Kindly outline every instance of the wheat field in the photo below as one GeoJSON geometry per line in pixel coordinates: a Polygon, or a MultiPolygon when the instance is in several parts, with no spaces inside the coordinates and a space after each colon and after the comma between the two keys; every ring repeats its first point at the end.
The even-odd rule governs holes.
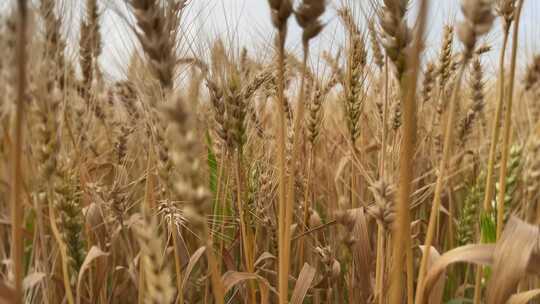
{"type": "Polygon", "coordinates": [[[371,0],[367,1],[263,0],[273,30],[261,57],[251,46],[239,46],[215,36],[206,53],[185,50],[198,36],[188,35],[184,18],[196,0],[117,0],[127,6],[129,18],[115,17],[126,24],[136,47],[125,57],[122,77],[110,77],[101,59],[108,56],[103,18],[112,9],[99,0],[76,0],[84,12],[76,21],[61,13],[64,0],[9,0],[0,17],[0,303],[176,303],[237,303],[498,304],[536,303],[540,286],[540,53],[519,51],[524,48],[520,28],[537,26],[520,21],[535,0],[461,0],[461,12],[452,22],[433,20],[428,12],[442,0],[371,0]],[[331,45],[318,43],[329,24],[328,15],[343,40],[331,45]],[[434,41],[426,34],[434,23],[443,23],[440,40],[434,41]],[[66,29],[77,29],[77,40],[67,38],[66,29]],[[293,24],[301,35],[290,34],[293,24]]]}

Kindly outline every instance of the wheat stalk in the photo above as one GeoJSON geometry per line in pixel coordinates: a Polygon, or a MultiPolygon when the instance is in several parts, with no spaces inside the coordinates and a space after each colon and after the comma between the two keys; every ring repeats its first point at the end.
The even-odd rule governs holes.
{"type": "MultiPolygon", "coordinates": [[[[505,13],[505,20],[508,20],[514,17],[514,11],[515,13],[515,22],[513,35],[511,64],[510,69],[509,90],[506,97],[505,114],[504,118],[503,131],[502,153],[500,170],[499,175],[499,183],[500,187],[498,195],[497,216],[497,236],[501,236],[505,210],[504,201],[506,193],[507,179],[506,181],[508,156],[510,152],[510,142],[511,132],[513,99],[517,57],[519,34],[519,28],[521,11],[523,6],[524,0],[519,0],[517,8],[512,11],[513,5],[509,4],[511,8],[507,10],[503,10],[505,13]],[[512,17],[508,17],[509,14],[512,17]]],[[[514,1],[506,1],[512,3],[514,1]]],[[[508,23],[509,21],[504,21],[508,23]]]]}
{"type": "Polygon", "coordinates": [[[279,304],[286,304],[288,300],[288,284],[289,262],[285,248],[289,236],[287,220],[288,209],[292,207],[287,205],[286,189],[285,148],[285,111],[284,104],[286,101],[284,94],[285,80],[285,53],[284,48],[287,32],[287,23],[288,19],[292,13],[292,3],[288,0],[267,0],[270,6],[271,18],[273,25],[278,30],[278,35],[276,39],[277,59],[277,96],[276,101],[278,105],[278,117],[277,140],[279,180],[278,189],[279,200],[278,203],[278,246],[279,250],[278,263],[278,280],[279,304]]]}
{"type": "MultiPolygon", "coordinates": [[[[416,136],[416,104],[415,99],[421,54],[423,37],[426,24],[429,1],[425,0],[420,3],[419,11],[418,24],[411,52],[410,71],[407,67],[408,78],[402,79],[406,66],[399,61],[405,54],[402,49],[407,43],[407,31],[404,21],[396,18],[396,12],[403,18],[407,1],[398,2],[394,1],[385,1],[387,11],[393,11],[394,21],[401,22],[394,33],[400,33],[394,38],[401,38],[397,41],[404,41],[394,50],[399,50],[396,59],[392,58],[394,54],[388,54],[390,48],[386,45],[388,58],[392,59],[396,65],[403,95],[404,123],[402,146],[400,153],[399,184],[396,206],[396,220],[393,227],[392,254],[392,269],[389,294],[389,303],[400,303],[402,283],[401,272],[403,268],[403,257],[407,255],[407,303],[412,304],[413,298],[413,277],[412,252],[410,230],[410,216],[409,212],[410,198],[412,191],[412,182],[414,174],[414,160],[416,136]]],[[[385,31],[389,32],[388,23],[385,31]]]]}
{"type": "MultiPolygon", "coordinates": [[[[442,158],[439,165],[437,180],[432,205],[425,242],[424,244],[426,248],[431,248],[434,238],[436,218],[439,211],[444,178],[445,178],[449,160],[452,141],[452,133],[458,93],[466,66],[473,54],[478,37],[488,32],[491,27],[494,18],[491,12],[491,8],[490,3],[482,0],[465,0],[462,6],[462,10],[466,20],[459,24],[458,31],[459,37],[465,48],[463,54],[462,64],[459,71],[453,88],[448,117],[447,116],[444,132],[444,145],[442,158]]],[[[427,261],[427,254],[423,254],[418,277],[419,286],[423,286],[426,273],[427,261]]],[[[417,303],[423,303],[423,294],[420,292],[421,288],[417,288],[417,303]]]]}
{"type": "MultiPolygon", "coordinates": [[[[308,71],[307,63],[309,55],[309,42],[314,38],[322,31],[323,25],[319,19],[326,9],[326,0],[303,0],[294,13],[296,19],[303,31],[302,39],[303,51],[303,58],[301,66],[302,76],[300,86],[300,92],[298,98],[293,132],[293,137],[292,158],[291,162],[292,170],[291,175],[288,181],[287,194],[287,206],[293,206],[295,199],[295,194],[294,187],[296,171],[296,163],[299,158],[299,153],[300,145],[299,140],[303,121],[304,123],[305,100],[307,83],[312,83],[309,78],[313,78],[308,71]]],[[[287,237],[285,240],[286,259],[289,259],[290,251],[290,233],[285,232],[287,237]]],[[[286,228],[292,223],[292,207],[286,213],[286,228]]],[[[301,253],[303,250],[303,242],[300,243],[301,253]]],[[[301,254],[301,261],[303,259],[301,254]]]]}
{"type": "Polygon", "coordinates": [[[490,209],[490,204],[493,194],[493,178],[496,154],[500,133],[500,121],[502,117],[503,109],[503,102],[505,94],[505,70],[504,63],[509,35],[510,23],[505,23],[503,26],[503,34],[504,32],[502,48],[499,59],[498,93],[497,105],[495,115],[495,119],[492,126],[491,136],[491,140],[487,170],[484,203],[483,201],[483,207],[486,211],[490,209]]]}
{"type": "Polygon", "coordinates": [[[24,217],[23,209],[22,184],[23,184],[22,165],[23,128],[23,123],[26,99],[25,97],[27,77],[26,70],[27,59],[26,55],[28,11],[26,0],[18,0],[18,21],[17,28],[16,57],[17,100],[14,133],[14,143],[11,157],[13,161],[11,186],[12,184],[11,205],[12,232],[11,235],[12,240],[11,255],[10,254],[14,269],[14,278],[15,298],[16,304],[23,303],[23,263],[23,242],[22,235],[23,215],[24,217]]]}

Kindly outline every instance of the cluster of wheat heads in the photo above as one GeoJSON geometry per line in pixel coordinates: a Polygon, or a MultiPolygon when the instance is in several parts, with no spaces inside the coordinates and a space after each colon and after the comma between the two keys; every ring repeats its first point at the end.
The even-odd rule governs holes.
{"type": "Polygon", "coordinates": [[[440,46],[428,51],[427,26],[439,20],[430,20],[428,10],[440,4],[434,0],[386,0],[337,3],[323,0],[267,0],[269,22],[275,30],[266,56],[255,56],[249,47],[239,48],[215,38],[206,57],[185,51],[192,42],[183,19],[193,4],[186,0],[124,0],[129,12],[128,22],[137,46],[121,79],[112,80],[98,59],[105,57],[103,17],[111,7],[98,0],[82,0],[79,7],[55,0],[16,1],[0,16],[0,271],[0,303],[372,303],[381,304],[468,303],[531,303],[540,293],[540,194],[540,55],[520,56],[520,18],[526,0],[461,0],[462,16],[453,24],[444,24],[440,46]],[[342,46],[317,53],[311,43],[324,37],[325,14],[333,17],[344,38],[342,46]],[[83,8],[78,27],[61,12],[83,8]],[[494,49],[499,60],[494,74],[485,71],[494,49]],[[70,45],[65,28],[81,29],[74,45],[70,45]],[[301,30],[301,37],[290,34],[287,27],[294,22],[301,30]],[[297,56],[285,41],[297,41],[301,48],[297,56]],[[485,34],[497,33],[487,46],[485,34]]]}

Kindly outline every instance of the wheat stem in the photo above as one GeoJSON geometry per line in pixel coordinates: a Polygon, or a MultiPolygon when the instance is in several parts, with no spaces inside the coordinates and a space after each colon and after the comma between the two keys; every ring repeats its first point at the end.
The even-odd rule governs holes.
{"type": "Polygon", "coordinates": [[[475,304],[479,304],[481,303],[481,299],[482,289],[481,287],[483,274],[483,267],[479,264],[476,268],[475,283],[474,290],[473,303],[475,304]]]}
{"type": "MultiPolygon", "coordinates": [[[[381,144],[379,168],[379,178],[384,184],[385,178],[385,170],[386,148],[388,128],[388,84],[389,80],[388,61],[388,56],[385,56],[384,73],[384,94],[383,117],[382,123],[383,125],[381,144]]],[[[385,256],[383,252],[384,248],[385,228],[380,224],[378,225],[377,244],[377,249],[376,262],[377,268],[376,270],[375,289],[378,296],[378,303],[383,304],[384,302],[383,288],[385,269],[385,256]]]]}
{"type": "MultiPolygon", "coordinates": [[[[495,119],[492,126],[491,135],[491,141],[487,169],[483,207],[483,211],[487,212],[491,210],[491,202],[493,198],[494,184],[494,173],[497,149],[500,133],[500,122],[502,117],[505,89],[505,69],[504,64],[509,35],[510,24],[505,22],[503,29],[503,40],[502,47],[499,59],[498,96],[497,105],[495,115],[495,119]]],[[[483,275],[483,268],[479,266],[476,273],[475,280],[474,304],[479,304],[481,300],[481,282],[483,275]]],[[[482,240],[482,231],[480,234],[480,240],[482,240]]]]}
{"type": "MultiPolygon", "coordinates": [[[[226,149],[221,153],[219,169],[216,183],[217,187],[215,195],[213,214],[219,218],[223,218],[225,214],[225,207],[226,201],[224,200],[223,206],[220,206],[222,192],[225,192],[223,188],[224,184],[224,176],[226,172],[225,165],[227,154],[226,149]]],[[[223,229],[219,229],[219,228],[215,226],[219,226],[218,223],[214,222],[211,227],[212,231],[220,230],[223,234],[223,229]]],[[[223,252],[222,251],[224,241],[221,237],[217,248],[221,248],[219,252],[223,252]]],[[[218,269],[221,269],[221,261],[217,261],[218,263],[218,269]]],[[[213,242],[213,235],[210,236],[213,242]]],[[[224,225],[224,223],[221,224],[224,225]]]]}
{"type": "MultiPolygon", "coordinates": [[[[308,161],[307,170],[308,170],[307,175],[307,179],[306,186],[304,192],[304,202],[303,207],[304,209],[302,225],[302,232],[305,232],[308,228],[309,214],[310,204],[311,206],[310,200],[311,182],[313,170],[314,156],[314,146],[311,146],[310,153],[308,161]]],[[[304,239],[301,239],[299,246],[299,257],[300,261],[299,265],[304,265],[305,259],[304,239]]]]}
{"type": "Polygon", "coordinates": [[[502,47],[499,59],[498,95],[497,104],[495,115],[495,119],[492,126],[491,141],[488,160],[484,199],[483,206],[484,211],[488,212],[491,208],[491,201],[493,197],[493,190],[494,185],[493,181],[494,177],[493,176],[496,158],[497,146],[499,140],[500,128],[500,121],[502,116],[505,82],[505,71],[504,64],[506,51],[509,35],[509,28],[505,28],[502,47]]]}
{"type": "MultiPolygon", "coordinates": [[[[241,162],[242,153],[239,149],[235,154],[235,170],[237,197],[237,206],[239,214],[242,241],[244,253],[244,259],[246,270],[252,274],[254,271],[254,262],[253,251],[254,247],[253,242],[253,235],[251,229],[248,225],[243,204],[244,193],[242,188],[244,179],[241,162]]],[[[255,284],[251,281],[249,284],[249,293],[250,301],[252,302],[256,301],[255,292],[255,284]]]]}
{"type": "MultiPolygon", "coordinates": [[[[453,89],[444,131],[444,142],[443,155],[439,165],[437,181],[436,182],[434,195],[424,246],[428,248],[431,248],[434,238],[437,219],[441,202],[441,198],[443,187],[443,182],[445,178],[448,165],[449,164],[452,141],[453,126],[457,103],[457,98],[460,86],[468,59],[466,57],[460,68],[455,85],[453,89]]],[[[427,269],[428,253],[422,255],[422,258],[418,278],[418,285],[422,288],[418,288],[416,293],[417,299],[416,303],[420,304],[423,303],[423,285],[427,269]]],[[[424,252],[429,252],[429,249],[428,249],[424,252]]]]}
{"type": "Polygon", "coordinates": [[[429,0],[422,0],[419,7],[418,24],[415,40],[413,44],[411,52],[409,70],[405,73],[406,77],[402,77],[401,82],[403,93],[403,136],[400,154],[399,185],[397,203],[397,211],[393,234],[392,271],[390,288],[389,293],[390,304],[396,304],[401,303],[402,279],[401,273],[403,269],[403,258],[404,254],[409,254],[408,265],[412,261],[411,250],[404,249],[404,246],[410,246],[410,202],[412,191],[412,183],[414,176],[414,163],[416,136],[416,105],[415,98],[420,61],[420,57],[422,50],[421,46],[425,29],[429,0]]]}
{"type": "Polygon", "coordinates": [[[26,66],[27,60],[26,56],[27,30],[27,1],[23,0],[18,1],[19,16],[17,30],[16,56],[17,72],[17,98],[14,134],[14,143],[12,153],[13,164],[12,169],[12,180],[11,184],[13,188],[11,198],[12,236],[11,259],[14,269],[15,302],[22,303],[23,291],[23,251],[22,226],[23,218],[22,177],[22,156],[23,134],[23,121],[25,108],[26,80],[26,66]]]}
{"type": "Polygon", "coordinates": [[[225,298],[225,292],[223,284],[221,279],[219,275],[220,271],[219,270],[217,261],[213,251],[214,251],[212,241],[209,236],[210,232],[206,221],[203,225],[203,233],[206,240],[205,244],[206,248],[206,255],[208,263],[208,267],[210,272],[210,277],[212,284],[212,289],[214,297],[215,304],[224,304],[225,298]]]}
{"type": "Polygon", "coordinates": [[[375,287],[377,302],[379,304],[383,304],[385,297],[384,293],[383,288],[385,269],[384,251],[385,237],[385,230],[382,224],[380,223],[378,224],[377,241],[377,246],[376,269],[376,283],[375,281],[376,287],[375,287]]]}
{"type": "Polygon", "coordinates": [[[182,275],[182,271],[181,256],[179,250],[179,234],[175,223],[171,220],[169,223],[169,230],[171,231],[173,244],[173,248],[175,263],[176,280],[177,288],[178,295],[175,303],[184,303],[183,298],[182,275]]]}
{"type": "Polygon", "coordinates": [[[499,183],[500,187],[498,195],[497,214],[497,238],[498,240],[502,232],[505,208],[504,204],[505,200],[507,166],[510,147],[511,129],[511,124],[514,86],[516,66],[517,53],[519,37],[519,28],[521,12],[524,0],[520,0],[515,12],[516,14],[515,19],[515,23],[513,31],[512,49],[509,85],[507,96],[506,110],[504,119],[503,132],[502,157],[500,162],[499,183]]]}
{"type": "Polygon", "coordinates": [[[296,113],[294,122],[293,147],[292,151],[291,170],[287,185],[287,191],[286,195],[287,199],[286,217],[284,243],[284,248],[286,252],[286,259],[290,261],[290,227],[292,223],[292,218],[293,208],[295,201],[294,188],[296,171],[296,162],[298,158],[299,150],[299,135],[304,114],[305,104],[304,97],[305,81],[307,69],[307,61],[309,48],[304,45],[304,55],[302,65],[302,80],[301,80],[299,97],[297,103],[296,113]]]}
{"type": "Polygon", "coordinates": [[[389,82],[388,59],[388,56],[385,56],[384,73],[385,77],[384,78],[384,96],[383,115],[382,128],[383,128],[382,132],[381,147],[380,153],[379,174],[379,178],[384,181],[385,177],[385,165],[386,153],[387,147],[386,149],[388,134],[388,130],[389,100],[388,96],[389,82]]]}
{"type": "Polygon", "coordinates": [[[280,30],[278,40],[278,89],[277,94],[278,114],[279,118],[278,123],[278,156],[279,178],[278,190],[279,194],[279,201],[278,228],[279,250],[278,259],[279,269],[278,273],[279,277],[278,281],[279,299],[279,304],[287,304],[288,280],[288,276],[289,264],[284,251],[284,244],[286,237],[285,233],[286,219],[286,187],[285,150],[285,127],[284,90],[285,56],[284,51],[285,33],[280,30]]]}

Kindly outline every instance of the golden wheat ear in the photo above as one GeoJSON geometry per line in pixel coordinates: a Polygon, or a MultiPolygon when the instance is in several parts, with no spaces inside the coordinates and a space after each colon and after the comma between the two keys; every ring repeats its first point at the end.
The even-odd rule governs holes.
{"type": "Polygon", "coordinates": [[[457,30],[458,36],[465,48],[464,53],[464,58],[469,58],[472,56],[474,48],[479,37],[487,33],[491,28],[495,17],[492,13],[492,6],[490,1],[480,0],[464,0],[462,3],[462,11],[466,20],[458,25],[457,30]]]}
{"type": "Polygon", "coordinates": [[[319,19],[326,10],[326,5],[325,0],[303,0],[295,12],[295,16],[298,23],[303,30],[302,40],[305,48],[310,40],[317,36],[323,28],[323,24],[321,23],[319,19]]]}
{"type": "Polygon", "coordinates": [[[101,78],[101,74],[97,60],[101,53],[102,49],[100,27],[100,14],[98,8],[98,4],[97,0],[87,0],[86,5],[86,17],[81,22],[79,46],[81,72],[82,72],[84,84],[84,90],[89,90],[92,82],[95,78],[101,78]]]}
{"type": "Polygon", "coordinates": [[[482,65],[479,58],[475,58],[472,63],[471,73],[469,81],[470,95],[471,102],[465,114],[460,120],[458,128],[458,138],[460,146],[464,149],[475,123],[480,116],[482,116],[485,104],[484,95],[484,82],[482,65]]]}
{"type": "Polygon", "coordinates": [[[540,84],[540,55],[535,55],[532,61],[527,67],[524,79],[524,89],[527,91],[532,90],[535,86],[539,86],[540,84]]]}
{"type": "Polygon", "coordinates": [[[286,27],[287,21],[291,15],[293,11],[292,2],[289,0],[268,0],[269,6],[270,4],[272,22],[275,28],[281,31],[286,27]]]}
{"type": "Polygon", "coordinates": [[[386,54],[393,63],[396,69],[396,75],[399,80],[406,69],[406,57],[405,50],[410,44],[412,37],[411,32],[406,22],[405,17],[407,10],[408,1],[396,0],[383,0],[384,5],[380,11],[379,16],[379,23],[382,30],[382,44],[386,51],[386,54]]]}
{"type": "Polygon", "coordinates": [[[443,36],[442,45],[439,54],[439,58],[438,62],[437,71],[439,87],[444,87],[449,79],[451,71],[453,46],[454,30],[452,26],[446,25],[443,31],[443,36]]]}
{"type": "Polygon", "coordinates": [[[151,219],[146,219],[142,221],[140,226],[135,227],[136,238],[141,248],[140,259],[140,263],[142,263],[142,270],[144,273],[144,286],[139,286],[139,288],[145,288],[145,303],[171,303],[174,298],[175,291],[172,282],[172,278],[164,250],[165,246],[158,229],[156,220],[153,216],[151,219]]]}
{"type": "Polygon", "coordinates": [[[164,90],[168,90],[172,88],[175,80],[175,71],[177,62],[176,51],[176,45],[180,14],[185,7],[184,1],[170,1],[163,8],[158,0],[129,0],[137,22],[138,29],[135,33],[148,59],[148,63],[164,90]]]}

